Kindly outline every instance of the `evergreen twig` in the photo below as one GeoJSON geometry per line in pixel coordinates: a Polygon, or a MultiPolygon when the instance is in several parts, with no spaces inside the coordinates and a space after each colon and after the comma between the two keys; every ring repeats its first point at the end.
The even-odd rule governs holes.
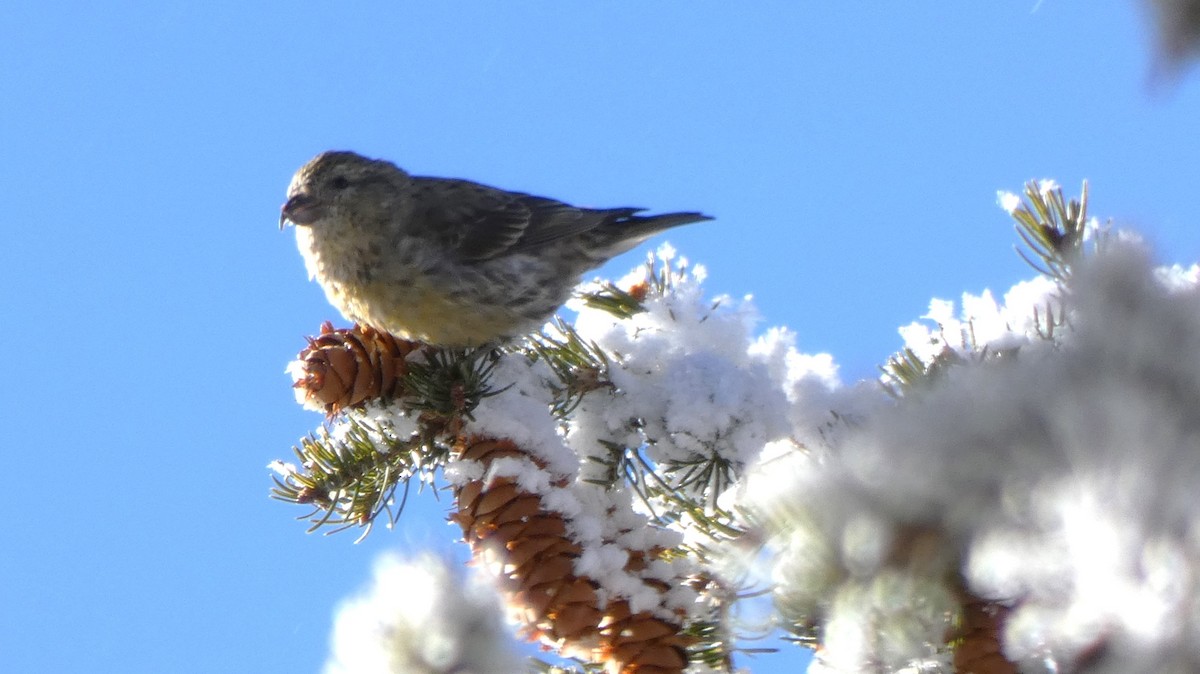
{"type": "Polygon", "coordinates": [[[444,453],[422,448],[418,439],[397,437],[382,426],[371,427],[359,419],[348,417],[346,431],[339,437],[333,437],[326,431],[306,437],[293,449],[304,470],[290,470],[274,477],[275,484],[271,496],[287,502],[312,505],[314,510],[301,518],[311,521],[310,533],[325,526],[335,526],[331,533],[355,526],[365,527],[364,537],[380,513],[388,513],[388,521],[393,522],[401,513],[407,496],[409,480],[416,474],[429,474],[444,458],[444,453]],[[398,505],[395,501],[395,492],[401,484],[405,488],[398,505]]]}
{"type": "Polygon", "coordinates": [[[586,307],[605,311],[620,319],[627,319],[646,310],[643,303],[646,296],[647,286],[639,284],[627,291],[619,288],[611,282],[607,282],[598,289],[585,292],[580,295],[586,307]]]}
{"type": "Polygon", "coordinates": [[[603,350],[593,342],[584,340],[572,326],[556,316],[553,321],[554,335],[543,332],[534,336],[527,342],[528,354],[532,361],[540,359],[545,362],[555,375],[555,379],[547,382],[554,395],[553,414],[560,419],[565,419],[577,408],[587,393],[602,388],[614,388],[608,377],[609,360],[603,350]]]}
{"type": "Polygon", "coordinates": [[[1047,189],[1035,180],[1025,185],[1023,202],[1010,213],[1016,223],[1017,234],[1028,249],[1028,254],[1019,247],[1015,250],[1023,260],[1040,273],[1062,282],[1066,281],[1073,267],[1086,252],[1085,244],[1090,238],[1087,215],[1088,199],[1088,183],[1083,181],[1080,198],[1067,201],[1061,188],[1047,189]]]}

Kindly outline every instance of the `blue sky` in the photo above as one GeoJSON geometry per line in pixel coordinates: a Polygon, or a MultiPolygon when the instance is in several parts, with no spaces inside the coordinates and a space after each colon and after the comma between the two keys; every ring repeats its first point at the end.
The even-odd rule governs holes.
{"type": "MultiPolygon", "coordinates": [[[[803,351],[833,353],[847,381],[870,376],[901,343],[895,329],[923,314],[931,298],[1007,287],[1031,274],[1010,249],[1015,236],[994,195],[1032,178],[1055,177],[1071,192],[1090,178],[1094,213],[1141,230],[1170,262],[1200,260],[1194,167],[1200,154],[1200,81],[1194,73],[1170,86],[1155,86],[1147,24],[1134,2],[876,3],[725,2],[287,3],[64,3],[9,0],[0,11],[0,190],[5,210],[0,261],[0,322],[9,337],[2,399],[10,427],[1,443],[10,508],[0,558],[0,663],[13,672],[318,672],[336,603],[368,582],[371,563],[381,549],[455,549],[443,503],[421,497],[396,532],[380,530],[356,547],[352,535],[306,536],[297,509],[269,500],[267,464],[320,421],[294,404],[283,368],[321,321],[338,317],[306,277],[291,235],[277,232],[278,209],[292,171],[318,151],[337,147],[391,159],[416,174],[462,177],[587,205],[703,210],[718,219],[670,233],[680,252],[709,267],[709,292],[754,296],[767,324],[791,326],[803,351]]],[[[748,662],[756,672],[793,671],[796,653],[748,662]]],[[[641,260],[631,253],[602,272],[619,276],[641,260]]]]}

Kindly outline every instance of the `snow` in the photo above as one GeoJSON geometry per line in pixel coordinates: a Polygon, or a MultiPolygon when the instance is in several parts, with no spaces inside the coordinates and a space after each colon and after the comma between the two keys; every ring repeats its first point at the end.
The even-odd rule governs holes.
{"type": "Polygon", "coordinates": [[[1056,317],[1061,308],[1058,285],[1050,278],[1039,276],[1015,285],[1005,293],[1003,305],[997,303],[989,289],[979,294],[963,293],[961,300],[961,311],[956,315],[954,302],[938,299],[931,300],[929,311],[922,317],[924,322],[915,322],[899,329],[906,348],[910,349],[927,365],[948,349],[964,357],[986,348],[997,350],[1015,349],[1039,340],[1039,329],[1044,330],[1048,314],[1056,317]]]}
{"type": "Polygon", "coordinates": [[[477,577],[463,578],[462,568],[432,556],[405,560],[393,554],[385,554],[376,561],[373,584],[362,595],[341,604],[335,617],[331,656],[325,667],[325,674],[451,674],[455,672],[471,672],[475,674],[511,674],[525,669],[505,628],[497,595],[487,582],[477,577]]]}
{"type": "MultiPolygon", "coordinates": [[[[972,594],[1012,606],[1005,653],[1029,672],[1069,668],[1081,657],[1099,657],[1099,671],[1189,671],[1200,667],[1200,538],[1195,487],[1200,481],[1200,266],[1156,267],[1137,237],[1118,232],[1095,254],[1074,265],[1067,285],[1038,276],[1000,293],[964,294],[957,303],[934,299],[922,319],[900,329],[906,346],[928,365],[951,352],[959,357],[927,383],[893,400],[874,381],[843,386],[832,356],[800,352],[794,333],[782,328],[762,329],[751,299],[706,298],[698,270],[663,250],[652,277],[644,270],[621,281],[624,288],[646,283],[645,311],[625,319],[579,304],[575,330],[609,356],[608,385],[589,392],[565,420],[551,415],[553,371],[514,351],[501,356],[492,379],[505,388],[482,400],[464,429],[469,436],[511,439],[526,455],[481,463],[450,460],[443,473],[451,484],[512,478],[523,492],[538,494],[544,510],[563,514],[569,536],[581,549],[573,571],[596,582],[602,603],[619,598],[667,620],[706,614],[703,598],[682,580],[697,571],[693,559],[658,560],[658,551],[712,542],[688,512],[666,526],[653,524],[650,513],[678,510],[669,499],[651,494],[649,509],[625,483],[601,484],[612,446],[655,464],[669,491],[683,492],[705,506],[749,513],[743,524],[765,545],[765,555],[732,548],[706,572],[735,574],[748,563],[767,560],[777,609],[784,620],[824,624],[824,646],[812,671],[850,671],[877,666],[906,671],[933,671],[946,659],[945,638],[957,602],[945,582],[959,573],[972,594]],[[684,480],[693,466],[719,466],[725,479],[684,480]],[[640,571],[628,571],[630,557],[644,553],[650,564],[640,571]],[[673,588],[664,593],[646,581],[665,580],[673,588]]],[[[382,407],[351,416],[380,439],[410,434],[415,421],[382,407]]],[[[337,423],[328,432],[336,439],[349,431],[337,423]]]]}
{"type": "Polygon", "coordinates": [[[997,194],[997,202],[1005,212],[1012,215],[1022,203],[1020,196],[1012,192],[1006,191],[999,191],[997,194]]]}
{"type": "MultiPolygon", "coordinates": [[[[1049,343],[1016,319],[1021,308],[1058,300],[1052,286],[1035,281],[1012,289],[1001,307],[986,292],[965,302],[961,319],[942,302],[930,306],[939,323],[922,334],[967,354],[1007,336],[1024,345],[1014,358],[966,361],[943,372],[937,383],[879,411],[825,452],[790,452],[780,444],[755,467],[743,489],[743,503],[760,511],[779,555],[775,568],[779,607],[786,613],[829,620],[822,661],[855,672],[849,663],[929,658],[928,644],[907,637],[888,641],[914,617],[880,612],[878,592],[902,607],[918,596],[903,588],[941,580],[966,557],[965,577],[975,594],[1014,604],[1006,654],[1031,672],[1069,666],[1103,642],[1105,671],[1180,671],[1200,667],[1195,638],[1200,632],[1200,604],[1194,588],[1200,572],[1196,487],[1200,477],[1200,296],[1190,271],[1154,269],[1146,251],[1124,239],[1078,267],[1066,290],[1069,328],[1049,343]],[[902,583],[881,590],[876,584],[896,571],[879,546],[912,541],[916,532],[928,532],[922,554],[908,561],[902,583]],[[977,342],[954,342],[942,336],[973,328],[977,342]],[[869,617],[875,641],[857,631],[869,617]]],[[[935,645],[942,638],[932,626],[925,636],[935,645]]]]}
{"type": "MultiPolygon", "coordinates": [[[[661,466],[716,461],[738,471],[756,456],[766,443],[791,433],[788,375],[806,376],[817,370],[824,379],[836,379],[831,360],[805,360],[793,350],[787,332],[769,333],[765,340],[755,341],[751,335],[759,316],[748,298],[736,303],[726,297],[709,300],[704,298],[695,269],[680,263],[670,271],[672,288],[663,294],[653,290],[644,302],[645,311],[623,321],[599,309],[581,307],[575,326],[580,335],[615,357],[608,374],[616,390],[584,399],[575,414],[566,438],[581,456],[604,455],[606,443],[643,448],[648,459],[661,466]]],[[[628,287],[647,280],[644,273],[620,281],[628,287]]],[[[660,251],[662,264],[671,264],[672,250],[660,251]]],[[[673,487],[683,487],[681,480],[667,475],[673,487]]]]}

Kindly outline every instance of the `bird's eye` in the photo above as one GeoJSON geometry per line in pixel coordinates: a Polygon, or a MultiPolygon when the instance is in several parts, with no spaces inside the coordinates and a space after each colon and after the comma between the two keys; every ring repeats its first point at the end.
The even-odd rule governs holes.
{"type": "Polygon", "coordinates": [[[344,189],[349,186],[349,180],[343,176],[335,176],[330,182],[331,187],[335,189],[340,190],[344,189]]]}

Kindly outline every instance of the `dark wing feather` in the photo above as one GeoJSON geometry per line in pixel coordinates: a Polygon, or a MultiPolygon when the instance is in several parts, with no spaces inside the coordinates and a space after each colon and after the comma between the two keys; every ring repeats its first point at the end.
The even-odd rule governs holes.
{"type": "Polygon", "coordinates": [[[412,188],[417,210],[414,214],[414,229],[419,229],[423,235],[439,239],[457,251],[464,260],[478,261],[490,259],[509,252],[530,250],[556,240],[581,234],[616,219],[628,216],[640,209],[589,210],[577,208],[556,200],[515,192],[510,192],[463,180],[431,178],[414,178],[412,188]]]}

